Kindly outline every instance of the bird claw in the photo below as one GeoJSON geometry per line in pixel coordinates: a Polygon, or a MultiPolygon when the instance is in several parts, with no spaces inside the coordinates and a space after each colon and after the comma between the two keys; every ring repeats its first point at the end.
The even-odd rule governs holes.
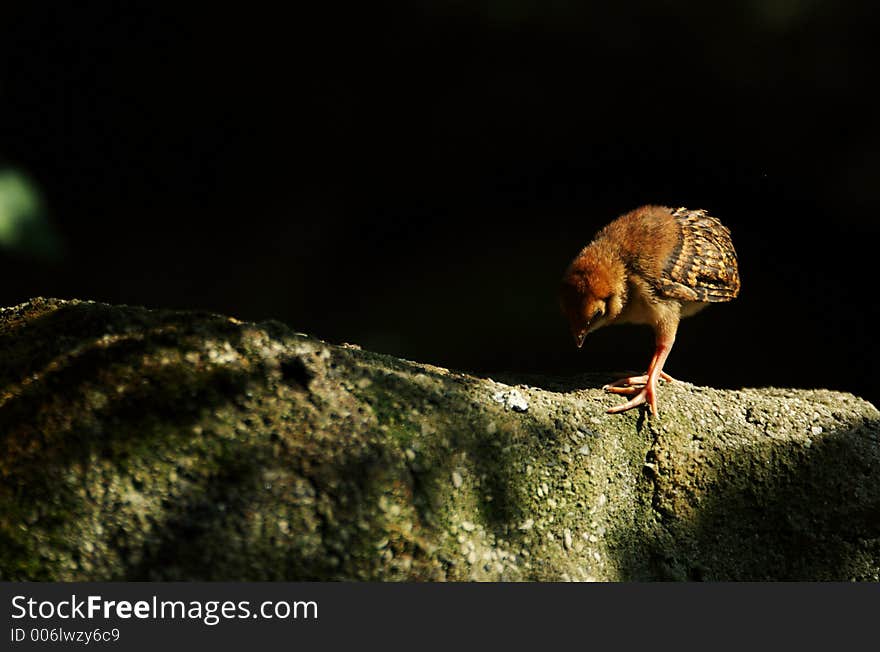
{"type": "MultiPolygon", "coordinates": [[[[603,390],[610,393],[630,393],[614,391],[614,388],[622,387],[627,388],[635,386],[644,387],[648,381],[648,374],[643,375],[624,377],[603,386],[603,390]]],[[[666,382],[675,382],[675,379],[668,374],[661,371],[659,375],[660,379],[666,382]]]]}
{"type": "Polygon", "coordinates": [[[614,393],[621,393],[614,391],[618,388],[623,388],[627,389],[636,386],[644,386],[647,382],[647,375],[642,375],[640,376],[633,376],[621,378],[603,386],[603,391],[614,393]]]}
{"type": "MultiPolygon", "coordinates": [[[[605,411],[609,414],[621,413],[642,405],[646,405],[653,416],[659,416],[656,398],[656,384],[649,383],[649,374],[625,377],[606,385],[602,388],[606,393],[631,396],[630,400],[620,405],[611,408],[605,411]]],[[[658,377],[666,382],[674,382],[674,378],[661,371],[658,377]]]]}
{"type": "Polygon", "coordinates": [[[612,390],[607,390],[611,393],[627,393],[624,391],[612,391],[615,389],[632,389],[636,394],[626,403],[609,408],[605,413],[612,414],[620,413],[645,404],[654,417],[659,417],[656,400],[656,394],[652,385],[648,384],[641,388],[612,388],[612,390]]]}
{"type": "Polygon", "coordinates": [[[602,388],[606,393],[624,395],[635,395],[644,389],[644,386],[621,386],[607,385],[602,388]]]}

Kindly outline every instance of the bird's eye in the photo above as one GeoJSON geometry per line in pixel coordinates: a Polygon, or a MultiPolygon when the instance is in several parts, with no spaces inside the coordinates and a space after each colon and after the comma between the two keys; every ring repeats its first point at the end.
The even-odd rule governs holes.
{"type": "Polygon", "coordinates": [[[593,315],[590,320],[592,322],[596,321],[597,319],[601,317],[603,313],[600,309],[597,309],[593,314],[593,315]]]}

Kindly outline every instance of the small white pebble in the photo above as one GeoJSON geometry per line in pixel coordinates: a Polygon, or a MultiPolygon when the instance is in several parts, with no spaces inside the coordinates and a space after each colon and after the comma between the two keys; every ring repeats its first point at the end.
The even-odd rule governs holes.
{"type": "Polygon", "coordinates": [[[493,396],[493,400],[502,404],[507,409],[519,412],[526,412],[529,408],[529,404],[523,395],[516,389],[510,389],[512,390],[496,392],[493,396]]]}

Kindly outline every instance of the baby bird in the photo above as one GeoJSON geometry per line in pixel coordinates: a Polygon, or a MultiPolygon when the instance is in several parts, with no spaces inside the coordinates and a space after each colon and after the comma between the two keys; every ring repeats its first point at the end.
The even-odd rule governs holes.
{"type": "Polygon", "coordinates": [[[680,319],[697,313],[710,303],[730,301],[738,295],[740,284],[736,254],[728,229],[703,210],[674,209],[650,205],[638,208],[621,216],[603,228],[571,263],[562,280],[561,305],[578,348],[582,346],[587,334],[605,325],[624,323],[649,324],[655,332],[655,350],[646,374],[621,379],[604,387],[607,392],[632,396],[627,402],[609,409],[607,413],[619,413],[647,403],[652,415],[658,416],[656,393],[658,379],[673,380],[662,370],[674,342],[680,319]]]}

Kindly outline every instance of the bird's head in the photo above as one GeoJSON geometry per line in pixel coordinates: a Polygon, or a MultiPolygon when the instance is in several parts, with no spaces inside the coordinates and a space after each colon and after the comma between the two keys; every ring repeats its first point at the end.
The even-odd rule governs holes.
{"type": "Polygon", "coordinates": [[[563,277],[560,295],[561,308],[569,323],[570,329],[579,349],[582,345],[587,334],[615,320],[622,311],[626,298],[625,268],[617,256],[594,243],[583,250],[571,264],[563,277]]]}

